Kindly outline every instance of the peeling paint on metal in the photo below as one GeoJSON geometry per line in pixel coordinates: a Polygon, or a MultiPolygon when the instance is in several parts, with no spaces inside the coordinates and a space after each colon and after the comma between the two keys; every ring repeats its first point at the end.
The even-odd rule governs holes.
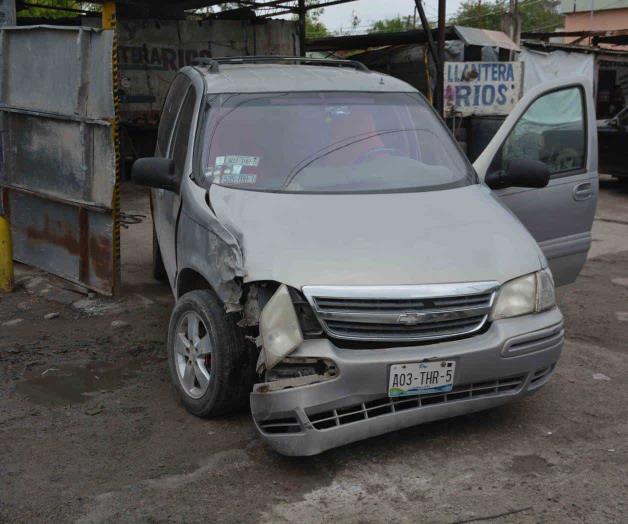
{"type": "Polygon", "coordinates": [[[114,113],[112,86],[112,32],[82,28],[47,26],[2,28],[0,115],[2,122],[2,162],[0,180],[13,231],[15,259],[45,270],[91,289],[108,294],[112,293],[116,276],[112,206],[115,177],[115,153],[111,130],[114,113]]]}

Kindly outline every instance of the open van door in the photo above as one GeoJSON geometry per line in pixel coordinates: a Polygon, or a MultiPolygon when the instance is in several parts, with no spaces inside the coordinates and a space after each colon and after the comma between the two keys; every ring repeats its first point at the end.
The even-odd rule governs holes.
{"type": "Polygon", "coordinates": [[[581,271],[591,244],[591,230],[596,209],[598,190],[598,164],[596,122],[590,81],[582,76],[567,81],[563,79],[539,85],[527,92],[512,111],[474,165],[480,179],[484,180],[487,174],[504,169],[511,159],[522,158],[542,161],[549,167],[551,178],[547,187],[536,189],[512,187],[493,191],[500,199],[522,222],[537,241],[547,258],[557,286],[573,282],[581,271]]]}

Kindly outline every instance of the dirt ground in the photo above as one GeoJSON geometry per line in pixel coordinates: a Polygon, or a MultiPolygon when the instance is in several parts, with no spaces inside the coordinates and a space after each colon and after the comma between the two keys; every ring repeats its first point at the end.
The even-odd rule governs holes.
{"type": "Polygon", "coordinates": [[[492,522],[625,522],[628,511],[628,240],[628,185],[604,178],[590,258],[578,282],[559,291],[559,303],[566,317],[567,341],[555,377],[538,394],[495,410],[419,426],[354,444],[312,458],[285,458],[270,450],[257,436],[248,412],[209,421],[189,416],[177,401],[169,381],[164,343],[172,300],[166,287],[149,278],[150,219],[146,216],[145,193],[128,187],[124,197],[129,225],[123,236],[125,291],[122,299],[107,300],[79,295],[60,282],[23,267],[16,268],[20,288],[0,301],[0,521],[13,522],[332,522],[492,522]]]}

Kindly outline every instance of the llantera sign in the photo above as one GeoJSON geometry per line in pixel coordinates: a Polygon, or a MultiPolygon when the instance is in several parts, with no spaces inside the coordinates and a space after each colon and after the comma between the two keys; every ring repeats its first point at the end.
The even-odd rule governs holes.
{"type": "Polygon", "coordinates": [[[446,62],[444,74],[444,93],[445,111],[448,116],[453,113],[457,116],[486,115],[505,115],[509,113],[520,98],[522,91],[522,62],[446,62]]]}

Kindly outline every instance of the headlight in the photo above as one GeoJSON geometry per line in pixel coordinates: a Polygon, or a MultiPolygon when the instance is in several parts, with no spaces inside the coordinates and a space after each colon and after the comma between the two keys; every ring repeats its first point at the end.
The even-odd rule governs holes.
{"type": "Polygon", "coordinates": [[[555,290],[553,276],[548,268],[537,273],[537,298],[536,311],[539,312],[552,308],[556,305],[555,296],[555,290]]]}
{"type": "Polygon", "coordinates": [[[260,330],[266,370],[271,369],[287,355],[294,351],[304,340],[287,285],[281,285],[263,308],[260,318],[260,330]]]}
{"type": "Polygon", "coordinates": [[[491,320],[495,320],[539,312],[555,307],[555,296],[553,279],[549,268],[541,271],[511,280],[501,287],[491,313],[491,320]]]}

